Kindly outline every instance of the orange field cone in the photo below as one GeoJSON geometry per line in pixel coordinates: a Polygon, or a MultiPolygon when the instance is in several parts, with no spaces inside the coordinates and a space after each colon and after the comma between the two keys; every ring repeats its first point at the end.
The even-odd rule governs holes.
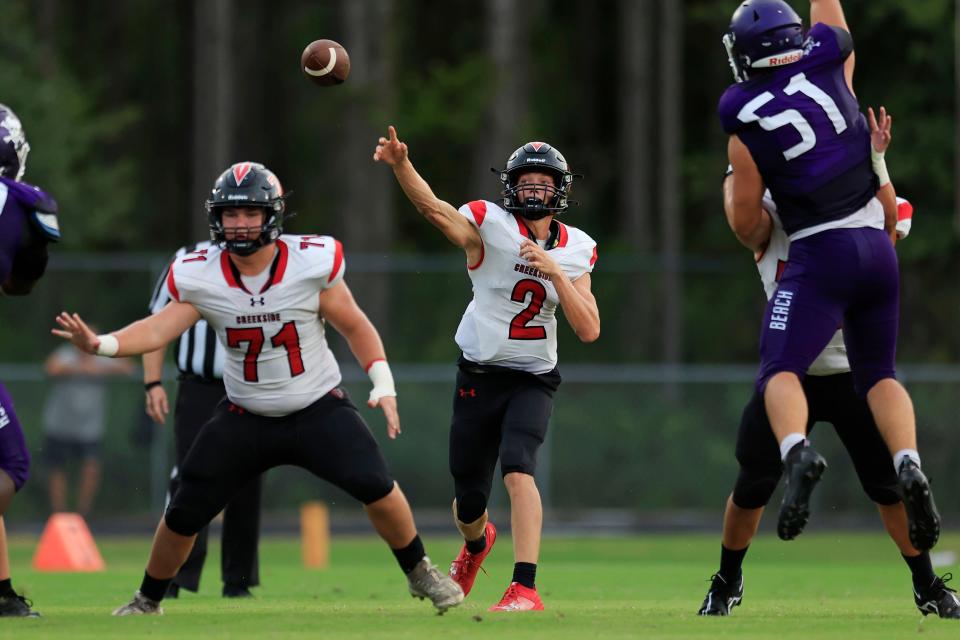
{"type": "Polygon", "coordinates": [[[82,516],[75,513],[54,513],[48,520],[33,558],[33,568],[39,571],[74,572],[89,572],[105,570],[105,565],[91,534],[82,516]]]}

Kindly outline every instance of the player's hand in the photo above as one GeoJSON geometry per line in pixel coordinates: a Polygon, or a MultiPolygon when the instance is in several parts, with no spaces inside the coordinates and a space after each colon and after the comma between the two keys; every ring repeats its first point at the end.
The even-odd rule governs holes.
{"type": "Polygon", "coordinates": [[[547,251],[534,242],[529,239],[524,239],[521,244],[519,253],[520,257],[527,261],[530,266],[534,267],[543,273],[551,277],[557,277],[563,272],[555,260],[549,255],[547,251]]]}
{"type": "Polygon", "coordinates": [[[84,322],[77,313],[70,314],[64,311],[56,317],[56,322],[62,329],[52,329],[50,333],[70,341],[80,350],[92,354],[96,354],[97,350],[100,345],[100,341],[97,336],[84,322]]]}
{"type": "Polygon", "coordinates": [[[408,158],[408,148],[406,144],[398,140],[396,130],[391,124],[388,128],[388,134],[389,138],[380,137],[373,158],[374,161],[382,161],[391,166],[395,166],[408,158]]]}
{"type": "Polygon", "coordinates": [[[169,404],[166,392],[162,385],[155,385],[146,392],[146,414],[158,424],[163,425],[166,417],[169,413],[169,404]]]}
{"type": "Polygon", "coordinates": [[[387,424],[387,434],[390,439],[396,439],[401,432],[396,396],[382,396],[376,399],[372,398],[367,403],[370,408],[374,408],[378,406],[381,408],[385,416],[387,424]]]}
{"type": "Polygon", "coordinates": [[[871,134],[871,143],[874,150],[879,153],[884,153],[889,146],[892,140],[892,116],[887,113],[885,107],[881,106],[879,113],[879,121],[877,118],[872,107],[868,107],[868,118],[871,134]]]}

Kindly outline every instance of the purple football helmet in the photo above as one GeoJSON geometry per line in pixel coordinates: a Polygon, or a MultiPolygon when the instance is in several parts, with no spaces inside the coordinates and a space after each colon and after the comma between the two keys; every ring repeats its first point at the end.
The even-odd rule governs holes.
{"type": "Polygon", "coordinates": [[[24,174],[26,167],[26,161],[30,148],[25,136],[20,120],[10,108],[0,103],[0,176],[20,181],[24,174]]]}
{"type": "Polygon", "coordinates": [[[783,0],[748,0],[740,5],[733,15],[723,41],[736,82],[747,81],[750,69],[769,69],[799,61],[803,55],[804,33],[800,16],[783,0]]]}

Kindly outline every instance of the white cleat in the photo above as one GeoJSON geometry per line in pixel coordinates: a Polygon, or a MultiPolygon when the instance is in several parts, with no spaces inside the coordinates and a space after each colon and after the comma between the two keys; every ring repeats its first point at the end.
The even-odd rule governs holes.
{"type": "Polygon", "coordinates": [[[163,615],[163,610],[159,602],[151,599],[144,595],[138,590],[131,601],[113,611],[112,615],[117,616],[140,615],[163,615]]]}
{"type": "Polygon", "coordinates": [[[407,576],[409,591],[412,597],[429,598],[441,615],[449,608],[459,605],[464,600],[464,594],[460,586],[448,576],[440,572],[438,568],[431,563],[429,558],[425,556],[407,576]]]}

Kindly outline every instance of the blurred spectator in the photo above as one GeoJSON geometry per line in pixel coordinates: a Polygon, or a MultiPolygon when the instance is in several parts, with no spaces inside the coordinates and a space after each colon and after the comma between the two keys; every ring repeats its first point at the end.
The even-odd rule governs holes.
{"type": "Polygon", "coordinates": [[[43,421],[45,458],[49,466],[49,494],[53,512],[67,511],[68,483],[66,469],[69,459],[79,459],[81,464],[76,511],[85,517],[89,515],[100,481],[99,447],[105,430],[106,410],[106,391],[105,376],[130,375],[133,371],[133,363],[128,359],[111,359],[98,357],[81,352],[68,344],[56,349],[45,361],[45,373],[54,380],[44,410],[43,421]]]}

